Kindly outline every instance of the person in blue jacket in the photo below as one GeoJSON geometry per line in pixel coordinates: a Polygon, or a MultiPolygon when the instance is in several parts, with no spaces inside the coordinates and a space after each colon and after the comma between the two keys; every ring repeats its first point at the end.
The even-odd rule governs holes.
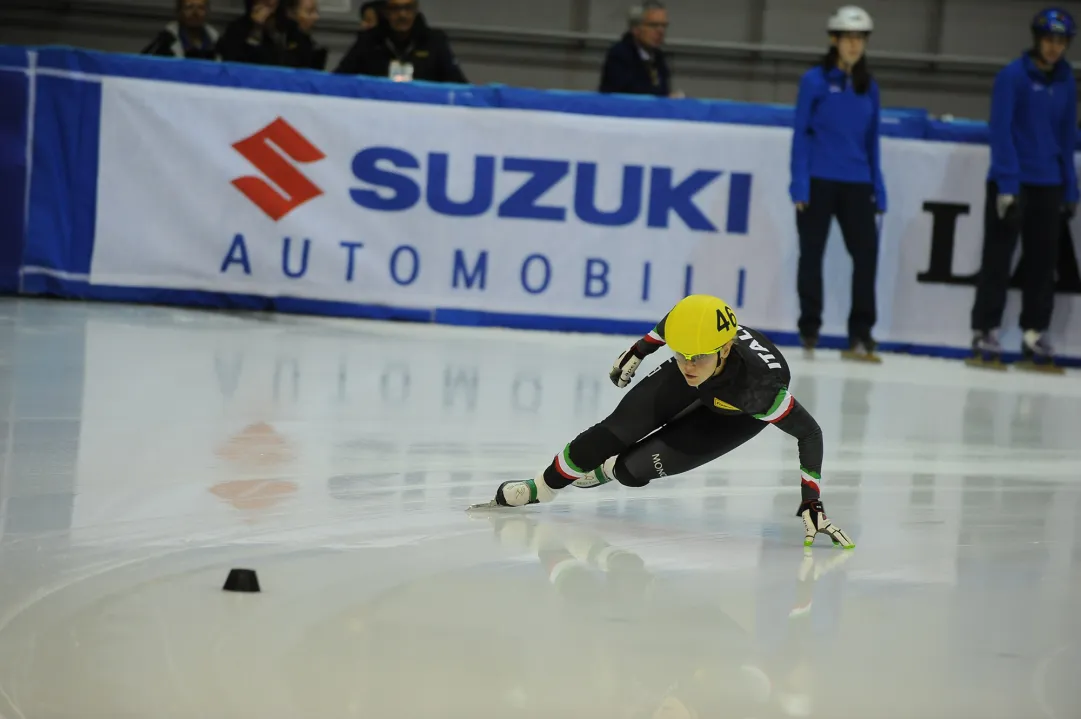
{"type": "Polygon", "coordinates": [[[849,350],[844,357],[879,362],[871,332],[876,320],[875,288],[878,252],[877,214],[887,211],[887,197],[880,165],[880,110],[879,89],[869,70],[865,50],[874,24],[869,14],[857,6],[841,7],[826,25],[832,45],[821,63],[805,73],[800,81],[791,152],[791,198],[795,205],[800,245],[797,286],[800,302],[799,334],[804,348],[811,351],[818,343],[823,303],[823,257],[833,217],[837,219],[853,265],[851,308],[848,321],[849,350]]]}
{"type": "Polygon", "coordinates": [[[1033,47],[1004,68],[996,77],[992,96],[990,126],[990,167],[986,189],[984,245],[976,295],[971,317],[973,363],[1001,367],[998,333],[1006,300],[1012,257],[1020,234],[1022,239],[1023,269],[1022,308],[1020,319],[1022,334],[1022,366],[1041,369],[1054,368],[1053,352],[1046,335],[1053,311],[1056,260],[1063,215],[1073,217],[1079,196],[1074,156],[1077,139],[1077,93],[1073,71],[1064,54],[1076,32],[1075,20],[1062,9],[1045,9],[1036,15],[1032,23],[1033,47]]]}

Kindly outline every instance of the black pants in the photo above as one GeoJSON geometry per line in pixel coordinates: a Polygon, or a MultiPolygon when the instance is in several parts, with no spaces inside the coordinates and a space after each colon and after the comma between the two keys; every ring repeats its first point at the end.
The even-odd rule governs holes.
{"type": "Polygon", "coordinates": [[[1000,328],[1009,284],[1012,260],[1020,235],[1023,261],[1021,329],[1044,331],[1049,327],[1054,304],[1055,272],[1062,219],[1063,191],[1062,186],[1039,186],[1023,185],[1017,200],[1004,219],[998,218],[997,205],[998,188],[994,182],[988,182],[984,218],[984,242],[975,302],[972,310],[971,328],[977,332],[1000,328]]]}
{"type": "Polygon", "coordinates": [[[851,281],[851,308],[848,321],[849,339],[869,339],[876,320],[876,302],[875,291],[878,251],[878,236],[873,185],[869,183],[849,183],[817,179],[811,179],[809,206],[796,214],[800,245],[797,286],[801,313],[798,325],[801,334],[817,337],[822,323],[823,297],[823,259],[832,220],[836,216],[848,252],[852,258],[853,270],[851,281]]]}
{"type": "MultiPolygon", "coordinates": [[[[768,424],[747,415],[721,415],[702,405],[693,389],[687,385],[673,357],[628,390],[627,394],[608,417],[582,433],[571,442],[569,453],[573,465],[587,471],[599,466],[612,456],[619,455],[614,471],[618,481],[626,486],[642,487],[655,478],[683,473],[707,463],[735,449],[762,431],[768,424]]],[[[545,481],[553,488],[565,487],[569,482],[552,464],[545,472],[545,481]]]]}

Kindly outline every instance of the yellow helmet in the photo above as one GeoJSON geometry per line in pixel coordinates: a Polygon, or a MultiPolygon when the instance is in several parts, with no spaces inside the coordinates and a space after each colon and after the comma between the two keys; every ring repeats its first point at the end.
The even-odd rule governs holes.
{"type": "Polygon", "coordinates": [[[665,321],[664,334],[666,343],[676,353],[688,359],[697,356],[717,352],[737,335],[737,319],[733,310],[721,299],[707,295],[690,295],[681,300],[669,313],[665,321]]]}

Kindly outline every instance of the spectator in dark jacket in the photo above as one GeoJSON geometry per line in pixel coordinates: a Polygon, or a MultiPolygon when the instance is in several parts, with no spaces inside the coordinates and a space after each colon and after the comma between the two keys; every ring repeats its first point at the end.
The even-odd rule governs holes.
{"type": "Polygon", "coordinates": [[[319,16],[317,0],[245,0],[246,14],[230,23],[219,42],[218,49],[223,59],[232,62],[325,70],[328,51],[316,43],[310,33],[319,16]]]}
{"type": "Polygon", "coordinates": [[[284,46],[282,50],[281,64],[289,67],[325,70],[328,52],[326,48],[318,44],[310,34],[319,17],[318,0],[285,0],[283,7],[285,11],[284,16],[279,15],[283,30],[284,46]]]}
{"type": "Polygon", "coordinates": [[[415,0],[387,0],[378,23],[373,29],[359,33],[358,38],[336,69],[336,73],[387,77],[399,81],[419,80],[437,82],[468,83],[450,47],[447,37],[442,31],[429,27],[415,0]]]}
{"type": "Polygon", "coordinates": [[[385,4],[385,0],[371,0],[362,3],[359,9],[360,21],[360,31],[364,31],[372,29],[378,24],[380,16],[382,15],[385,4]]]}
{"type": "Polygon", "coordinates": [[[266,65],[281,65],[284,41],[278,9],[278,0],[245,0],[245,14],[237,18],[228,25],[218,44],[218,51],[224,61],[266,65]]]}
{"type": "Polygon", "coordinates": [[[206,23],[208,0],[177,0],[176,7],[177,20],[169,23],[149,45],[143,49],[142,54],[171,57],[212,60],[219,59],[216,47],[218,32],[206,23]]]}
{"type": "Polygon", "coordinates": [[[664,97],[672,96],[670,72],[665,54],[661,49],[668,26],[668,15],[664,4],[658,0],[648,0],[642,5],[631,9],[629,19],[630,30],[609,49],[605,60],[599,90],[603,93],[654,95],[664,97]]]}

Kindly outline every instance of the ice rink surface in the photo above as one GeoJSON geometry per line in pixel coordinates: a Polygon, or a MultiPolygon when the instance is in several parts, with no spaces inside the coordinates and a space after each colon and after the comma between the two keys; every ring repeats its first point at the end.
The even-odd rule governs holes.
{"type": "Polygon", "coordinates": [[[827,512],[858,542],[855,551],[802,547],[796,442],[775,428],[702,470],[632,490],[621,486],[565,490],[554,504],[475,516],[463,507],[490,498],[501,480],[535,475],[568,440],[606,414],[622,396],[607,380],[608,367],[630,338],[206,312],[116,305],[4,300],[0,306],[0,712],[5,719],[133,718],[646,718],[1077,719],[1081,714],[1081,377],[981,372],[955,362],[887,355],[882,366],[853,365],[828,352],[808,361],[790,349],[794,395],[814,413],[826,435],[823,495],[827,512]],[[262,594],[223,593],[225,576],[234,566],[258,570],[262,594]]]}

